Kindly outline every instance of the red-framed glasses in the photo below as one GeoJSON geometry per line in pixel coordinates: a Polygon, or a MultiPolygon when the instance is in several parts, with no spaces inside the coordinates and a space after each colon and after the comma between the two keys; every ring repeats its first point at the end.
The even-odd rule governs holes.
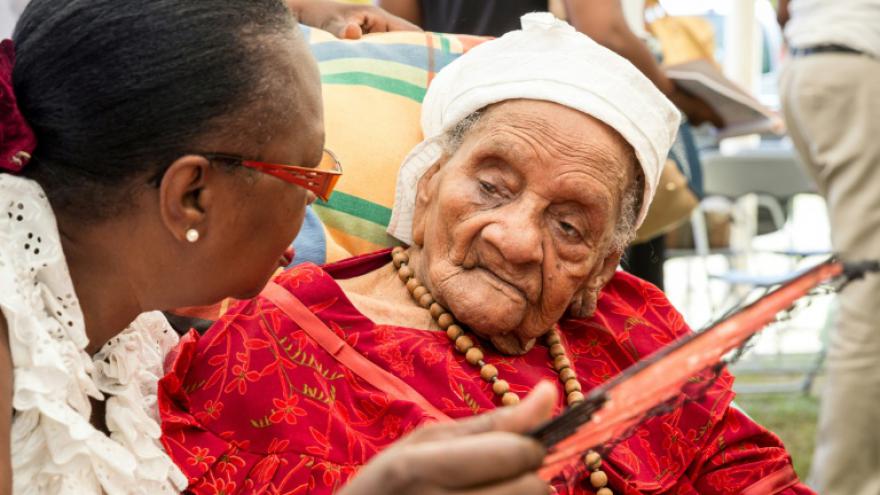
{"type": "Polygon", "coordinates": [[[320,163],[315,168],[283,164],[277,164],[248,160],[240,156],[217,153],[197,153],[209,160],[238,163],[245,167],[254,169],[307,189],[323,200],[328,201],[331,194],[343,172],[341,164],[335,154],[328,149],[324,149],[320,163]]]}

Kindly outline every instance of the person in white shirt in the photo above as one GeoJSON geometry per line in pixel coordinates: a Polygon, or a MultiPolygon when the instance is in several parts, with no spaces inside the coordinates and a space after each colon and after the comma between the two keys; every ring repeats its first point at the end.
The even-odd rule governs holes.
{"type": "MultiPolygon", "coordinates": [[[[847,260],[880,259],[880,0],[780,0],[778,14],[791,50],[791,56],[782,74],[780,92],[787,128],[800,156],[827,201],[834,250],[847,260]]],[[[827,495],[875,495],[880,493],[880,428],[880,325],[876,316],[880,301],[880,278],[872,277],[844,288],[839,297],[840,309],[830,342],[827,379],[822,401],[811,483],[817,492],[827,495]]]]}

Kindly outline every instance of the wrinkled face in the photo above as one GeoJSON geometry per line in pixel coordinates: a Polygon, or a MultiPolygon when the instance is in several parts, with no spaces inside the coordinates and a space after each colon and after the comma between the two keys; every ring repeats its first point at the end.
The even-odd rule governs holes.
{"type": "Polygon", "coordinates": [[[553,103],[528,100],[512,100],[490,107],[451,157],[442,158],[423,178],[419,185],[414,227],[414,243],[421,251],[415,269],[437,300],[449,308],[458,320],[483,337],[489,338],[499,351],[512,354],[526,352],[536,340],[561,318],[573,299],[585,292],[595,294],[612,277],[621,253],[610,250],[623,194],[634,174],[630,148],[615,131],[592,117],[553,103]]]}

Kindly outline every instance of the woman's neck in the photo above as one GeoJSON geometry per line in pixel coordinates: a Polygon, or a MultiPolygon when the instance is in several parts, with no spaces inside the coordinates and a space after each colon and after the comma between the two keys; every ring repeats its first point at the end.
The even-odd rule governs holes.
{"type": "Polygon", "coordinates": [[[58,222],[62,246],[70,275],[84,318],[86,335],[90,341],[85,351],[93,355],[108,341],[127,327],[143,310],[136,291],[137,280],[128,268],[127,257],[127,242],[120,240],[119,232],[132,232],[131,226],[109,225],[96,225],[84,227],[72,221],[63,221],[60,217],[58,222]]]}
{"type": "Polygon", "coordinates": [[[337,281],[356,309],[375,323],[440,331],[440,328],[427,310],[418,305],[412,298],[405,286],[401,281],[393,264],[389,262],[380,268],[357,277],[337,281]]]}

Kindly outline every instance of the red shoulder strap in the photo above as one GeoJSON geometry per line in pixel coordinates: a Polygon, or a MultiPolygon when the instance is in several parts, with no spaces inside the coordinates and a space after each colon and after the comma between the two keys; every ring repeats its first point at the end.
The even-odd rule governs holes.
{"type": "Polygon", "coordinates": [[[386,393],[393,398],[412,402],[437,421],[447,421],[451,419],[405,382],[381,368],[358,352],[337,335],[298,299],[286,289],[274,282],[269,282],[260,295],[269,300],[295,322],[318,344],[341,364],[378,389],[386,393]]]}

